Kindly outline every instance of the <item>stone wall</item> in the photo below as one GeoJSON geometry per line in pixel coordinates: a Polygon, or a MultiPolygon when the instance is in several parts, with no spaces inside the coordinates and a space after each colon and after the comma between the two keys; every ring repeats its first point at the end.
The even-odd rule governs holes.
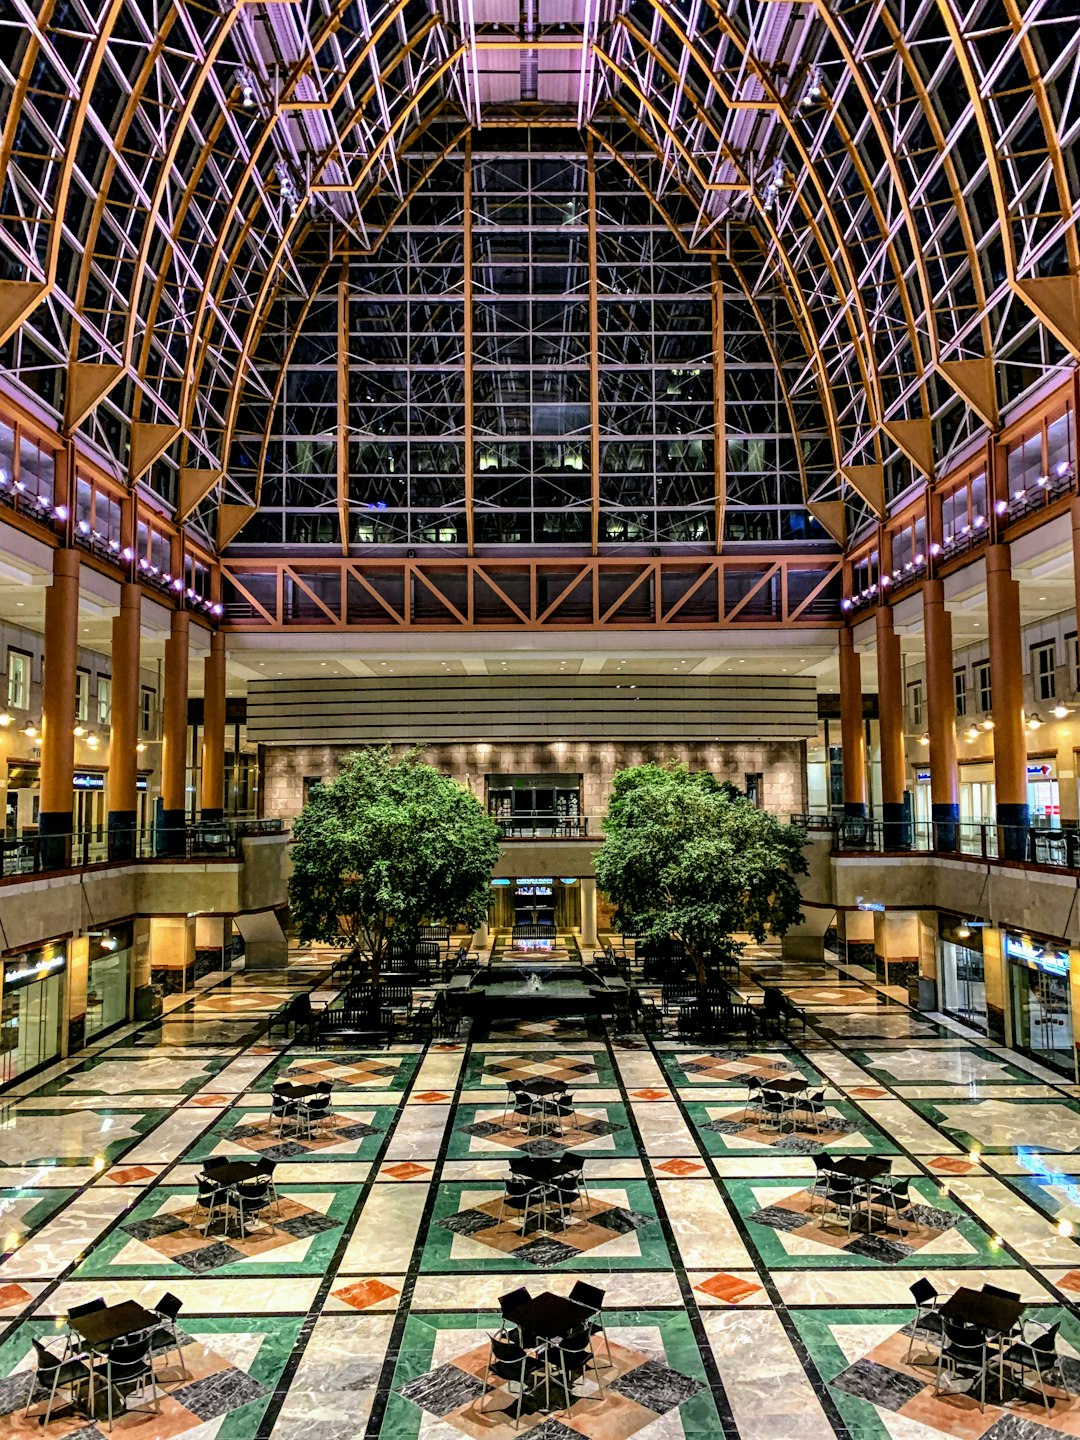
{"type": "MultiPolygon", "coordinates": [[[[606,807],[612,779],[617,770],[646,762],[673,759],[686,762],[693,769],[705,769],[742,787],[747,773],[764,775],[764,808],[783,817],[806,808],[805,742],[799,740],[703,744],[674,742],[660,746],[619,743],[551,742],[494,745],[481,742],[435,745],[425,748],[425,757],[434,767],[464,782],[483,801],[487,776],[522,774],[580,774],[582,778],[582,812],[590,818],[590,835],[595,833],[606,807]]],[[[265,815],[290,819],[302,809],[305,778],[332,779],[348,749],[325,745],[295,746],[260,746],[262,804],[265,815]]]]}

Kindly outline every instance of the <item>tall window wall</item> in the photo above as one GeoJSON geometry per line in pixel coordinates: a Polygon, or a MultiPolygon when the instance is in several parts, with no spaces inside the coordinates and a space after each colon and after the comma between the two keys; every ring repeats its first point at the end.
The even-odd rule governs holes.
{"type": "Polygon", "coordinates": [[[828,477],[823,416],[804,400],[797,411],[789,402],[790,381],[807,360],[785,306],[766,293],[748,296],[722,260],[689,252],[618,160],[567,142],[566,131],[477,131],[469,146],[435,166],[421,153],[408,162],[424,180],[373,254],[351,253],[312,272],[310,295],[282,296],[265,338],[265,403],[248,402],[232,473],[262,468],[261,509],[240,536],[240,547],[343,546],[363,551],[412,546],[460,553],[472,539],[479,551],[518,545],[620,550],[689,545],[713,550],[721,534],[726,543],[827,540],[803,507],[804,486],[828,477]],[[714,335],[721,335],[722,361],[714,365],[714,335]]]}

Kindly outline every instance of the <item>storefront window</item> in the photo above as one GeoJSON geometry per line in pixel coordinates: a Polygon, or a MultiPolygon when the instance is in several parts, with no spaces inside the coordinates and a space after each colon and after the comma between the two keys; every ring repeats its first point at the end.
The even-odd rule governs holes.
{"type": "Polygon", "coordinates": [[[941,990],[940,999],[943,1009],[974,1029],[988,1034],[988,1021],[981,928],[966,925],[960,918],[941,915],[939,922],[939,970],[941,990]]]}
{"type": "Polygon", "coordinates": [[[1070,962],[1068,949],[1052,941],[1045,942],[1006,932],[1005,945],[1009,969],[1015,1047],[1072,1078],[1075,1064],[1070,999],[1070,962]]]}
{"type": "Polygon", "coordinates": [[[8,957],[3,966],[2,1010],[0,1014],[0,1084],[6,1084],[59,1056],[66,947],[61,943],[8,957]]]}
{"type": "Polygon", "coordinates": [[[127,1020],[129,975],[131,959],[132,927],[128,924],[90,935],[88,982],[86,1006],[85,1035],[88,1040],[127,1020]]]}

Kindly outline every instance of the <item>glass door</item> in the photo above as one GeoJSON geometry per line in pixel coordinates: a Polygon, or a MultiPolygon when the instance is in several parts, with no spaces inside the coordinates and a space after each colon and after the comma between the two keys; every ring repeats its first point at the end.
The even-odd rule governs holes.
{"type": "Polygon", "coordinates": [[[7,1083],[57,1057],[59,1053],[62,984],[64,977],[56,975],[37,982],[21,985],[16,988],[5,988],[0,1016],[0,1083],[7,1083]]]}
{"type": "Polygon", "coordinates": [[[1071,1076],[1074,1072],[1073,1034],[1069,995],[1069,975],[1067,965],[1063,973],[1012,960],[1010,964],[1013,1007],[1014,1039],[1017,1048],[1048,1065],[1071,1076]]]}

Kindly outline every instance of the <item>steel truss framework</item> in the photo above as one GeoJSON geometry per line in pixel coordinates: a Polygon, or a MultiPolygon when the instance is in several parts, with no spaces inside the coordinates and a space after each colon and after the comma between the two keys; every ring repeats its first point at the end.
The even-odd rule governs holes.
{"type": "MultiPolygon", "coordinates": [[[[12,0],[0,27],[0,362],[58,418],[189,514],[226,543],[252,515],[262,464],[242,464],[250,417],[277,404],[289,340],[276,313],[307,304],[315,321],[330,292],[353,294],[340,265],[373,264],[418,195],[456,158],[480,123],[566,125],[568,151],[624,171],[695,265],[700,262],[767,332],[782,309],[783,399],[791,424],[811,438],[800,476],[815,512],[838,538],[921,476],[931,479],[1052,371],[1080,354],[1080,252],[1075,142],[1080,120],[1080,25],[1073,0],[588,0],[557,26],[543,26],[529,0],[516,27],[484,25],[468,0],[298,0],[289,4],[195,0],[12,0]]],[[[590,544],[600,543],[604,474],[596,436],[605,403],[594,382],[587,401],[590,544]]],[[[474,444],[461,444],[465,547],[480,543],[481,488],[474,444]]],[[[586,225],[586,311],[599,346],[601,224],[586,225]]],[[[485,424],[481,390],[464,386],[461,437],[478,441],[485,424]]],[[[353,475],[335,458],[333,494],[339,520],[351,527],[353,475]]],[[[713,539],[724,536],[724,464],[713,456],[713,539]]],[[[353,375],[342,375],[350,402],[334,414],[335,435],[353,445],[353,375]]],[[[462,292],[483,269],[468,256],[462,292]]],[[[722,418],[714,363],[714,436],[722,418]]]]}

